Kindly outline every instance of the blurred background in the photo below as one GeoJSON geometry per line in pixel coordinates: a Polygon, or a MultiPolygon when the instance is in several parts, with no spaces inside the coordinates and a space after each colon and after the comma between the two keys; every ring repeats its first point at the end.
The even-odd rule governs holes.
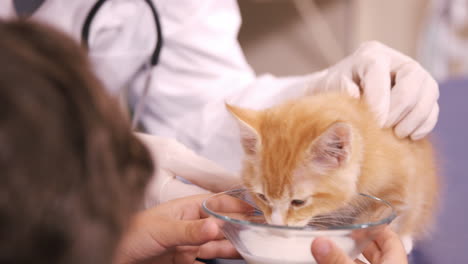
{"type": "MultiPolygon", "coordinates": [[[[433,136],[438,156],[442,184],[441,209],[433,232],[428,238],[417,244],[411,255],[411,263],[418,264],[468,263],[468,229],[466,225],[468,221],[468,141],[466,137],[468,133],[468,88],[468,0],[238,0],[243,19],[243,24],[239,34],[239,40],[249,62],[258,74],[268,72],[279,76],[305,74],[322,69],[335,63],[353,51],[364,41],[377,40],[414,58],[430,71],[440,84],[440,114],[438,123],[433,136]]],[[[17,11],[28,13],[37,8],[43,0],[18,1],[17,11]]],[[[234,261],[231,263],[244,263],[241,261],[234,261]]]]}
{"type": "Polygon", "coordinates": [[[440,81],[455,77],[468,76],[468,33],[467,4],[466,0],[317,0],[238,0],[243,18],[243,25],[238,36],[249,62],[258,73],[269,72],[278,75],[304,74],[321,69],[333,64],[357,48],[365,40],[377,40],[418,60],[440,81]]]}

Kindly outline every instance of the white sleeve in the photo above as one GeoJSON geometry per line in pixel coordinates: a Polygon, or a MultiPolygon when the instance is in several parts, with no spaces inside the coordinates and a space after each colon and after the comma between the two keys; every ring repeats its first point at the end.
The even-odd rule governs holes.
{"type": "Polygon", "coordinates": [[[16,12],[13,5],[13,0],[1,0],[0,9],[0,18],[7,18],[16,17],[16,12]]]}
{"type": "Polygon", "coordinates": [[[307,86],[315,79],[316,75],[280,78],[269,75],[257,77],[247,63],[237,40],[237,36],[241,20],[236,0],[167,0],[158,1],[162,19],[164,42],[160,65],[153,70],[153,77],[142,120],[145,127],[150,133],[175,138],[200,154],[218,163],[234,172],[239,169],[242,154],[239,142],[238,129],[235,122],[225,109],[224,101],[245,107],[260,108],[303,95],[307,86]]]}

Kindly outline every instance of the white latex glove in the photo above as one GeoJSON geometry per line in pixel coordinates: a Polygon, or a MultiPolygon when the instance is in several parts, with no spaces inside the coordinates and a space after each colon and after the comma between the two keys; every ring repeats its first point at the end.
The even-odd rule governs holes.
{"type": "Polygon", "coordinates": [[[420,139],[432,131],[437,121],[439,112],[439,106],[437,102],[439,95],[438,84],[416,61],[376,41],[372,41],[363,44],[351,55],[323,72],[323,77],[310,88],[309,92],[314,93],[326,91],[341,90],[346,92],[355,97],[363,96],[375,114],[381,126],[388,127],[394,127],[395,134],[401,138],[409,136],[414,140],[420,139]]]}
{"type": "Polygon", "coordinates": [[[146,208],[174,199],[192,195],[213,192],[219,192],[240,186],[240,177],[230,173],[213,162],[197,155],[191,150],[173,139],[160,137],[146,134],[136,133],[136,134],[150,150],[157,169],[150,182],[148,187],[144,205],[146,208]],[[183,182],[176,176],[180,176],[194,184],[183,182]]]}

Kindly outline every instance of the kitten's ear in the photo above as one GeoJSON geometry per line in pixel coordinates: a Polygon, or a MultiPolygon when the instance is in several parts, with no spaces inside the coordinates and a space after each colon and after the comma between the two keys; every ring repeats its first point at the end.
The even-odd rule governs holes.
{"type": "Polygon", "coordinates": [[[352,130],[350,125],[340,122],[338,122],[333,124],[312,143],[309,149],[309,162],[312,162],[315,167],[320,170],[325,171],[338,168],[344,164],[349,159],[351,152],[351,148],[352,130]]]}
{"type": "Polygon", "coordinates": [[[260,145],[260,137],[257,130],[257,126],[258,112],[249,109],[245,109],[233,106],[226,103],[226,107],[229,112],[235,117],[238,122],[240,130],[241,140],[244,150],[246,154],[253,155],[257,153],[260,145]]]}

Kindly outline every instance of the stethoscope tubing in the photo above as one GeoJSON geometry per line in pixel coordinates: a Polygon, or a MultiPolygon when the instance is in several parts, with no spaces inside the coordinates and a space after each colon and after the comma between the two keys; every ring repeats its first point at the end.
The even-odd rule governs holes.
{"type": "MultiPolygon", "coordinates": [[[[152,54],[148,62],[143,65],[143,72],[146,72],[143,91],[135,106],[133,115],[132,120],[132,129],[136,130],[141,116],[142,116],[144,108],[145,100],[148,94],[150,85],[152,80],[152,68],[156,66],[159,62],[160,55],[163,44],[163,40],[161,24],[157,10],[152,0],[144,0],[149,7],[152,13],[154,20],[156,30],[156,34],[157,38],[156,44],[152,54]]],[[[89,35],[91,30],[91,26],[92,22],[99,10],[102,6],[107,0],[98,0],[92,7],[89,12],[85,19],[82,29],[81,34],[81,40],[83,47],[88,50],[89,48],[89,35]]]]}

